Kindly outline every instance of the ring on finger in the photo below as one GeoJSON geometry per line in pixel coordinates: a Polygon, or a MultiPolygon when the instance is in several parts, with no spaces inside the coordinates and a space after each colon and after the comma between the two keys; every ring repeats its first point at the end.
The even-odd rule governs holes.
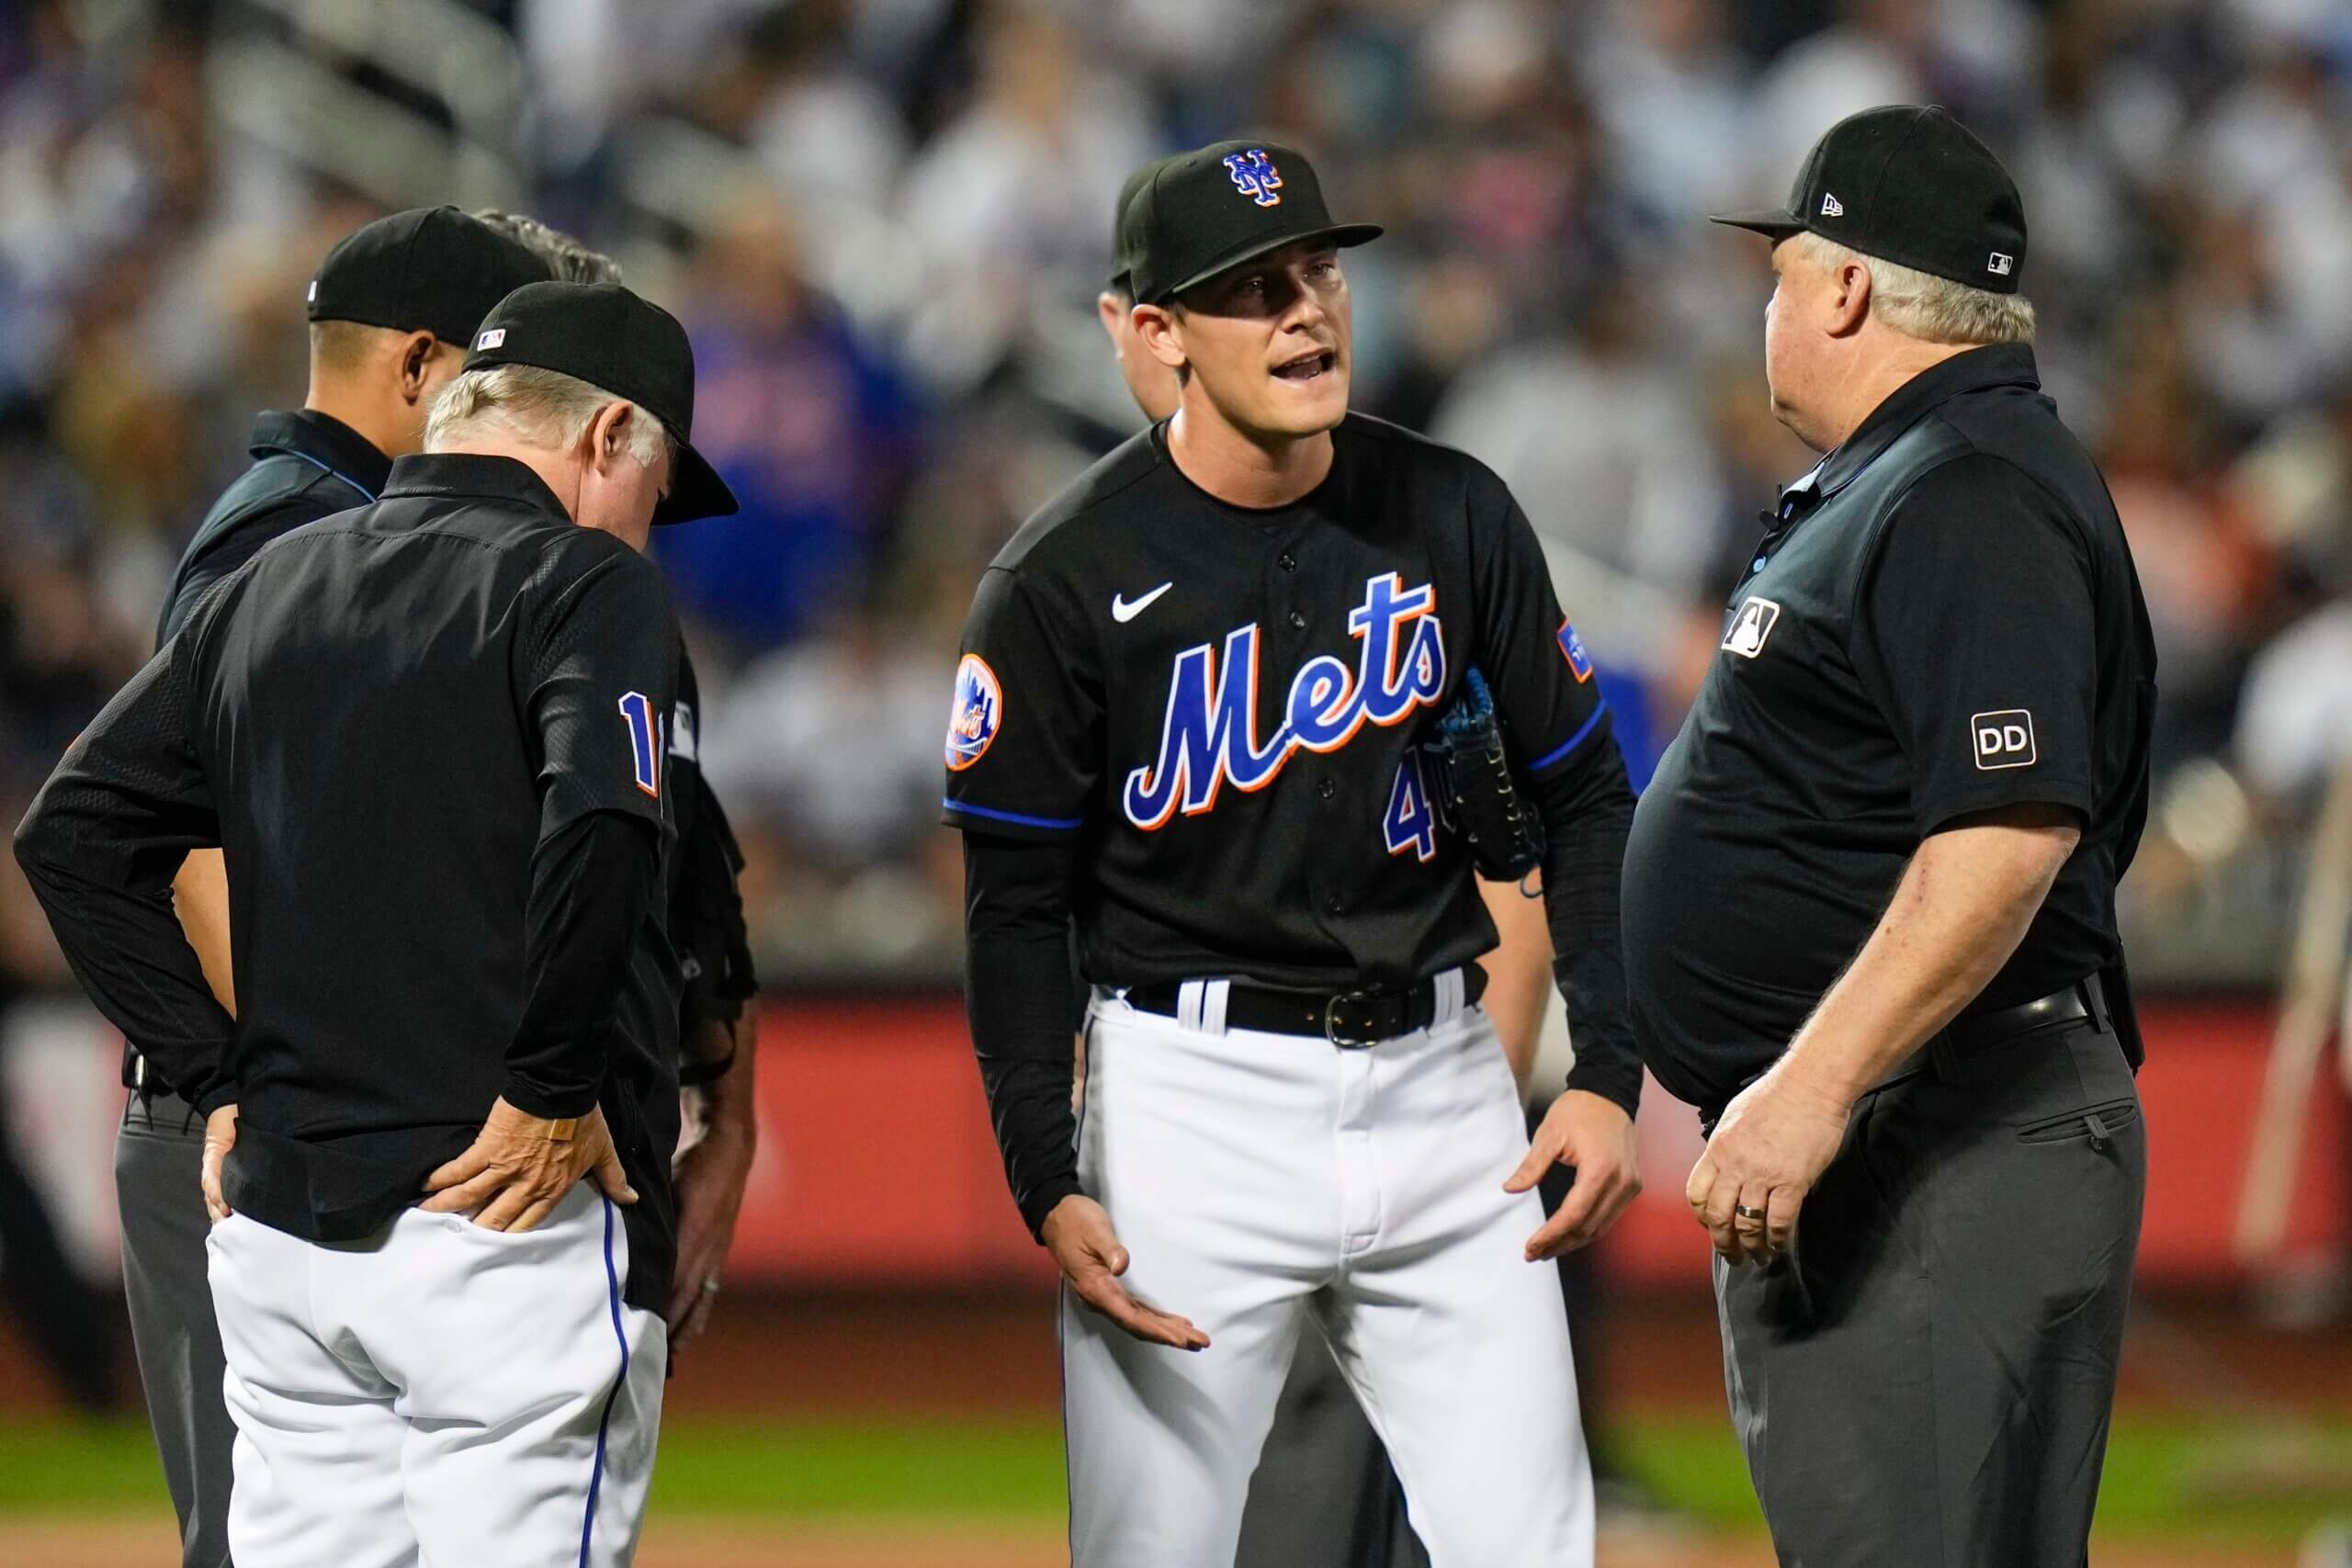
{"type": "Polygon", "coordinates": [[[1736,1204],[1735,1208],[1735,1214],[1739,1220],[1752,1221],[1761,1224],[1766,1218],[1765,1210],[1743,1204],[1736,1204]]]}

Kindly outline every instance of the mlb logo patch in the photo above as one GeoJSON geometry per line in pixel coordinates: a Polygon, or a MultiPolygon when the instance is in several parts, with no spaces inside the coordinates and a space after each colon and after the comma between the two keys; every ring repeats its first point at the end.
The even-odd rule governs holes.
{"type": "Polygon", "coordinates": [[[1758,655],[1776,623],[1781,608],[1777,603],[1759,597],[1750,596],[1736,612],[1720,645],[1721,649],[1752,660],[1758,655]]]}
{"type": "Polygon", "coordinates": [[[1001,730],[1002,696],[1000,683],[992,669],[977,654],[966,654],[956,673],[945,743],[945,765],[950,772],[960,772],[977,763],[1001,730]]]}
{"type": "Polygon", "coordinates": [[[1994,275],[2005,276],[2011,275],[2014,265],[2014,257],[2007,254],[1994,252],[1989,254],[1987,271],[1994,275]]]}
{"type": "Polygon", "coordinates": [[[682,701],[673,705],[668,749],[670,754],[693,761],[698,761],[698,740],[695,710],[693,704],[682,701]]]}
{"type": "Polygon", "coordinates": [[[1283,180],[1263,148],[1253,149],[1227,155],[1223,160],[1237,188],[1261,207],[1278,205],[1283,180]]]}
{"type": "Polygon", "coordinates": [[[486,330],[481,333],[475,341],[474,347],[477,351],[492,349],[502,346],[506,337],[506,330],[503,328],[486,330]]]}
{"type": "Polygon", "coordinates": [[[1581,684],[1591,678],[1594,667],[1573,626],[1564,619],[1557,635],[1559,646],[1577,681],[1581,684]]]}
{"type": "Polygon", "coordinates": [[[1995,710],[1972,716],[1970,723],[1976,766],[1984,772],[2030,766],[2039,759],[2031,716],[2029,710],[1995,710]]]}

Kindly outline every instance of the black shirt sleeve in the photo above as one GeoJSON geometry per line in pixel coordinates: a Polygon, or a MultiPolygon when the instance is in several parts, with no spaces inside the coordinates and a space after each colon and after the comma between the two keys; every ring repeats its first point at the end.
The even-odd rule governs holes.
{"type": "Polygon", "coordinates": [[[601,810],[568,823],[540,845],[533,858],[526,921],[524,1014],[506,1054],[508,1102],[529,1115],[548,1118],[583,1116],[595,1106],[616,1031],[616,1001],[628,978],[628,962],[653,897],[660,872],[659,830],[637,817],[601,810]]]}
{"type": "Polygon", "coordinates": [[[549,587],[523,694],[525,712],[537,741],[541,824],[527,902],[524,1015],[507,1054],[510,1103],[536,1117],[577,1116],[594,1108],[610,1049],[613,1010],[642,920],[660,890],[667,729],[674,694],[675,625],[656,568],[632,552],[616,550],[549,587]]]}
{"type": "Polygon", "coordinates": [[[676,770],[680,788],[694,791],[694,806],[675,850],[679,862],[672,879],[668,928],[687,977],[681,1003],[682,1040],[704,1022],[733,1023],[757,987],[738,880],[743,862],[725,815],[699,768],[676,770]]]}
{"type": "Polygon", "coordinates": [[[1019,572],[994,566],[984,574],[967,626],[946,735],[944,820],[951,827],[1031,840],[1075,837],[1082,829],[1097,787],[1102,752],[1102,682],[1091,673],[1090,639],[1065,626],[1019,572]]]}
{"type": "Polygon", "coordinates": [[[2093,803],[2097,651],[2091,560],[2079,531],[2055,497],[2001,457],[1973,454],[1945,463],[1920,479],[1890,514],[1864,566],[1853,617],[1853,654],[1858,675],[1886,714],[1910,761],[1914,818],[1921,838],[1962,815],[2025,802],[2064,807],[2087,820],[2093,803]]]}
{"type": "Polygon", "coordinates": [[[966,963],[967,1007],[978,1065],[1009,1183],[1023,1217],[1035,1236],[1057,1203],[1081,1190],[1077,1178],[1076,1127],[1071,1102],[1074,1076],[1075,983],[1069,956],[1070,890],[1078,870],[1078,847],[1070,840],[1024,841],[975,831],[965,834],[967,942],[966,963]]]}
{"type": "Polygon", "coordinates": [[[1506,491],[1473,513],[1473,568],[1478,597],[1476,660],[1492,690],[1516,771],[1524,779],[1545,829],[1544,901],[1555,955],[1554,974],[1566,1001],[1576,1060],[1566,1087],[1599,1093],[1634,1115],[1642,1088],[1642,1068],[1633,1035],[1623,975],[1619,883],[1634,804],[1591,660],[1557,602],[1540,545],[1521,509],[1506,491]]]}
{"type": "Polygon", "coordinates": [[[209,988],[173,908],[170,886],[188,851],[220,843],[218,814],[198,751],[190,637],[175,638],[119,692],[72,746],[18,826],[14,844],[18,860],[70,964],[103,1014],[139,1046],[182,1095],[206,1112],[237,1097],[223,1061],[234,1025],[209,988]]]}
{"type": "Polygon", "coordinates": [[[329,510],[314,503],[283,505],[256,514],[226,532],[196,542],[180,567],[172,592],[160,619],[157,640],[159,647],[175,636],[205,596],[219,583],[240,570],[266,546],[285,534],[329,513],[329,510]]]}
{"type": "Polygon", "coordinates": [[[1497,495],[1483,504],[1474,497],[1472,513],[1472,568],[1477,598],[1475,660],[1492,691],[1517,765],[1537,778],[1566,766],[1610,737],[1611,717],[1594,678],[1594,666],[1555,598],[1540,544],[1516,501],[1496,484],[1497,495]]]}

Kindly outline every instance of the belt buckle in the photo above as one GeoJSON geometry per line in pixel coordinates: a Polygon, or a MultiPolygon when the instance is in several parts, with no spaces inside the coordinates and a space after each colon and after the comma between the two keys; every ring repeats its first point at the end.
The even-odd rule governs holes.
{"type": "Polygon", "coordinates": [[[1378,1037],[1355,1038],[1343,1036],[1340,1032],[1337,1012],[1342,1002],[1369,1002],[1374,998],[1374,993],[1359,989],[1335,993],[1328,999],[1324,1011],[1323,1031],[1329,1042],[1341,1049],[1358,1049],[1371,1047],[1378,1043],[1378,1037]]]}

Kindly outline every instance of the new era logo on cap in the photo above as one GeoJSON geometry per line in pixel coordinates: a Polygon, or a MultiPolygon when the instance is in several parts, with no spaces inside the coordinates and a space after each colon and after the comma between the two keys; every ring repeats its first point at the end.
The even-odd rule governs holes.
{"type": "Polygon", "coordinates": [[[1987,271],[1994,275],[2005,276],[2011,275],[2014,265],[2013,255],[1998,252],[1992,252],[1987,264],[1987,271]]]}
{"type": "Polygon", "coordinates": [[[1843,204],[1832,194],[1825,191],[1820,209],[1820,215],[1832,217],[1844,215],[1843,204]]]}
{"type": "Polygon", "coordinates": [[[306,293],[306,301],[314,302],[317,297],[318,281],[314,278],[310,281],[306,293]]]}
{"type": "Polygon", "coordinates": [[[505,328],[496,328],[481,332],[473,345],[475,350],[485,350],[497,348],[503,345],[506,337],[505,328]]]}

